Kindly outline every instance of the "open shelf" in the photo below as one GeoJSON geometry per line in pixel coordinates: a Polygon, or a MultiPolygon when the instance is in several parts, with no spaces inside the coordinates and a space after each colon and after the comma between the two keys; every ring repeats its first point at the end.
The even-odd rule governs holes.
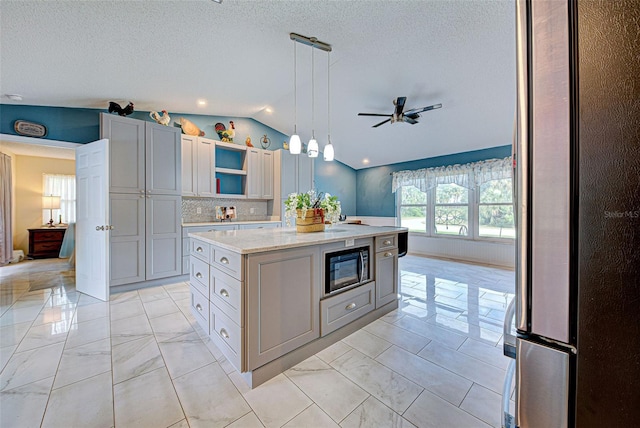
{"type": "Polygon", "coordinates": [[[229,150],[238,151],[246,151],[247,149],[246,145],[241,145],[227,142],[217,141],[215,143],[217,147],[229,150]]]}
{"type": "Polygon", "coordinates": [[[226,174],[233,175],[242,175],[246,176],[247,175],[247,171],[238,169],[224,168],[220,167],[216,167],[215,170],[216,173],[226,174]]]}
{"type": "Polygon", "coordinates": [[[246,199],[247,197],[246,195],[242,194],[226,194],[221,193],[214,195],[219,198],[236,199],[246,199]]]}

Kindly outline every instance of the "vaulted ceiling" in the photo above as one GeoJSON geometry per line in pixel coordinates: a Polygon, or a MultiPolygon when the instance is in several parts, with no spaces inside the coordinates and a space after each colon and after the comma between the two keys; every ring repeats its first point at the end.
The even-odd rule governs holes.
{"type": "MultiPolygon", "coordinates": [[[[331,69],[331,136],[337,159],[356,169],[503,145],[511,144],[515,95],[515,7],[512,0],[352,0],[327,1],[225,0],[220,4],[207,0],[175,1],[1,1],[0,90],[2,104],[14,103],[5,94],[21,94],[25,105],[106,108],[108,101],[134,102],[137,110],[168,110],[170,114],[185,113],[253,118],[286,134],[292,134],[294,123],[293,44],[288,35],[292,32],[313,36],[334,46],[331,55],[315,49],[315,134],[321,147],[327,142],[327,59],[331,69]],[[392,113],[393,98],[407,96],[406,109],[442,103],[443,108],[423,113],[418,124],[395,123],[372,128],[379,118],[357,116],[358,112],[392,113]],[[197,100],[206,100],[206,106],[199,106],[197,100]]],[[[297,45],[297,127],[303,141],[311,137],[311,47],[297,45]]]]}

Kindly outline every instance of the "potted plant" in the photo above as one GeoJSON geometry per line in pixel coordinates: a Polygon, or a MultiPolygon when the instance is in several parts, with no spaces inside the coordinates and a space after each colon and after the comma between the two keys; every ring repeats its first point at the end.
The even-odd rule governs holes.
{"type": "Polygon", "coordinates": [[[336,223],[339,219],[341,208],[338,198],[327,193],[321,192],[318,194],[313,189],[305,193],[291,193],[285,201],[285,215],[287,227],[291,225],[291,220],[296,218],[296,227],[298,232],[310,232],[323,231],[325,226],[325,222],[336,223]]]}

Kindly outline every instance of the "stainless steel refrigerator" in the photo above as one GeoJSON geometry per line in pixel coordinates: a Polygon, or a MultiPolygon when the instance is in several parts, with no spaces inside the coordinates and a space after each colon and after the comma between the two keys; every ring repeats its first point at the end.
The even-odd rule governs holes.
{"type": "Polygon", "coordinates": [[[515,420],[505,413],[505,426],[514,422],[518,427],[640,427],[640,0],[516,0],[518,77],[517,121],[514,151],[518,239],[517,244],[515,319],[516,337],[505,336],[505,354],[515,356],[515,420]]]}

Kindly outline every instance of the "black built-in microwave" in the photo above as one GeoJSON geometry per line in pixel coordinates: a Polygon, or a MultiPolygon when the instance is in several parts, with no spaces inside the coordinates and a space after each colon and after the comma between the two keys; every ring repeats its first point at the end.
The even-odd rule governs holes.
{"type": "Polygon", "coordinates": [[[325,254],[325,295],[334,294],[367,282],[370,280],[370,266],[369,262],[370,248],[369,246],[347,249],[325,254]]]}

